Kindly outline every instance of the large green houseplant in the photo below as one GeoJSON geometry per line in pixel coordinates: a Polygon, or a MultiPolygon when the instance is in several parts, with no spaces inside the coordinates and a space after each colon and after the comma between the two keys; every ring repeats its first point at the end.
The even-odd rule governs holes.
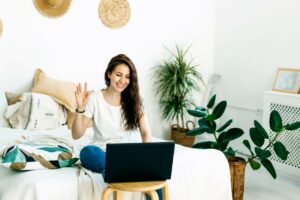
{"type": "MultiPolygon", "coordinates": [[[[171,125],[171,136],[173,139],[173,133],[178,132],[176,133],[186,132],[188,127],[187,128],[186,122],[188,114],[187,110],[191,108],[193,105],[191,98],[191,92],[200,90],[199,83],[203,83],[202,75],[200,73],[197,69],[197,65],[193,65],[193,60],[188,60],[187,55],[189,51],[191,46],[184,48],[176,45],[175,52],[171,51],[170,49],[166,48],[171,55],[170,58],[163,61],[153,68],[153,77],[154,81],[155,91],[158,96],[159,105],[162,111],[162,117],[167,120],[176,121],[176,124],[171,125]]],[[[178,138],[186,137],[184,133],[178,138]]],[[[180,141],[175,138],[175,142],[181,143],[180,141]]],[[[187,136],[193,140],[194,137],[187,136]]],[[[194,142],[192,141],[190,145],[194,142]]],[[[188,146],[188,144],[183,144],[188,146]]]]}
{"type": "MultiPolygon", "coordinates": [[[[254,126],[250,128],[249,133],[252,142],[252,146],[248,139],[242,140],[242,144],[249,150],[249,154],[241,153],[241,151],[236,150],[229,146],[230,142],[238,138],[244,134],[243,130],[239,128],[228,128],[234,120],[230,119],[219,127],[217,125],[216,120],[220,118],[225,111],[227,105],[227,101],[222,101],[215,105],[216,95],[214,95],[209,101],[206,107],[197,107],[193,110],[188,110],[189,114],[195,117],[199,117],[198,124],[200,126],[186,133],[189,135],[200,135],[206,133],[211,134],[213,139],[209,141],[203,141],[193,145],[193,147],[202,149],[211,148],[217,149],[223,152],[228,158],[236,157],[237,155],[245,159],[245,164],[249,163],[253,170],[258,170],[262,165],[275,180],[277,176],[276,171],[270,159],[272,152],[276,152],[274,156],[278,157],[282,160],[287,160],[289,152],[281,141],[279,136],[286,130],[290,131],[294,131],[300,128],[300,121],[284,124],[278,111],[274,110],[270,112],[269,123],[270,128],[274,133],[271,138],[263,126],[258,121],[254,120],[254,126]],[[272,148],[274,151],[270,151],[272,148]]],[[[233,198],[237,200],[241,198],[233,198]]],[[[244,178],[242,178],[243,183],[244,178]]]]}

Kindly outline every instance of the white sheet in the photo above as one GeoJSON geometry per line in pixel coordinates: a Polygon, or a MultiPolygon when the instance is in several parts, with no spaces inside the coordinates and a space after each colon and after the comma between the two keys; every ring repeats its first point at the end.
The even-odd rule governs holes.
{"type": "MultiPolygon", "coordinates": [[[[172,179],[168,181],[170,200],[231,200],[230,174],[228,163],[226,159],[222,153],[216,150],[202,150],[187,148],[176,144],[173,164],[172,179]]],[[[74,167],[51,170],[45,170],[22,172],[14,171],[6,168],[0,167],[0,200],[18,200],[22,199],[27,200],[77,200],[79,191],[78,186],[78,168],[74,167]]],[[[0,149],[3,144],[11,142],[22,134],[53,134],[66,137],[71,139],[71,132],[65,128],[61,128],[51,131],[37,131],[33,132],[21,130],[14,130],[7,128],[0,128],[0,149]]],[[[127,192],[124,199],[131,200],[139,200],[144,196],[137,193],[133,195],[127,192]]],[[[75,142],[76,144],[83,145],[89,142],[89,136],[75,142]]],[[[98,179],[100,187],[99,192],[101,192],[105,184],[101,178],[98,179]]]]}

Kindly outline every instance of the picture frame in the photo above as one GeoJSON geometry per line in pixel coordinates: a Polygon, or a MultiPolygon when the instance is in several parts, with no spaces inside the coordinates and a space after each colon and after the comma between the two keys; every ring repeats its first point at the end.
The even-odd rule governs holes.
{"type": "Polygon", "coordinates": [[[273,83],[273,87],[272,90],[275,91],[284,92],[288,93],[299,94],[300,92],[300,69],[288,68],[278,68],[276,74],[276,76],[273,83]]]}

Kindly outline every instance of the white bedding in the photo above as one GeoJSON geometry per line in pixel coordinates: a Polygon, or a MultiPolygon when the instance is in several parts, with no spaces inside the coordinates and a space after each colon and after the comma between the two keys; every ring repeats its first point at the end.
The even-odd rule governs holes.
{"type": "MultiPolygon", "coordinates": [[[[230,176],[228,162],[222,153],[216,150],[202,150],[187,148],[176,144],[173,164],[172,179],[168,181],[169,192],[170,200],[228,200],[232,199],[231,195],[230,176]]],[[[66,168],[51,170],[43,170],[23,172],[16,171],[2,167],[0,167],[0,200],[18,200],[22,199],[27,200],[77,200],[82,194],[82,187],[79,191],[80,186],[79,177],[79,171],[78,167],[66,168]]],[[[5,144],[12,142],[23,134],[50,134],[62,136],[71,140],[71,134],[69,130],[65,128],[61,128],[50,131],[37,131],[33,132],[21,130],[14,130],[7,128],[0,128],[0,147],[5,144]]],[[[124,199],[131,200],[138,200],[143,199],[143,195],[138,193],[132,194],[127,192],[124,199]]],[[[103,178],[98,175],[93,176],[98,183],[99,194],[106,185],[103,181],[103,178]]],[[[90,140],[90,133],[84,138],[74,143],[81,145],[87,144],[90,140]]],[[[88,188],[88,180],[86,180],[85,188],[88,188]]]]}

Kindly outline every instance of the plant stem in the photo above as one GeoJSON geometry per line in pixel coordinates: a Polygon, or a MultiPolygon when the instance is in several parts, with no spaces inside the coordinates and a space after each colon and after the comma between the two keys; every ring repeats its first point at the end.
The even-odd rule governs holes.
{"type": "MultiPolygon", "coordinates": [[[[276,140],[280,134],[281,134],[284,129],[282,130],[276,134],[276,136],[271,140],[270,141],[268,145],[263,149],[264,151],[268,149],[272,144],[273,146],[273,144],[276,140]]],[[[255,156],[249,156],[249,160],[251,160],[258,157],[258,155],[253,155],[255,156]]]]}
{"type": "Polygon", "coordinates": [[[234,150],[234,152],[242,155],[246,157],[251,157],[253,155],[249,155],[238,151],[239,150],[234,150]]]}
{"type": "Polygon", "coordinates": [[[273,140],[269,142],[269,143],[264,149],[265,151],[268,147],[269,149],[269,145],[270,146],[276,141],[277,137],[281,134],[284,129],[282,130],[276,134],[276,135],[273,139],[273,140]]]}

